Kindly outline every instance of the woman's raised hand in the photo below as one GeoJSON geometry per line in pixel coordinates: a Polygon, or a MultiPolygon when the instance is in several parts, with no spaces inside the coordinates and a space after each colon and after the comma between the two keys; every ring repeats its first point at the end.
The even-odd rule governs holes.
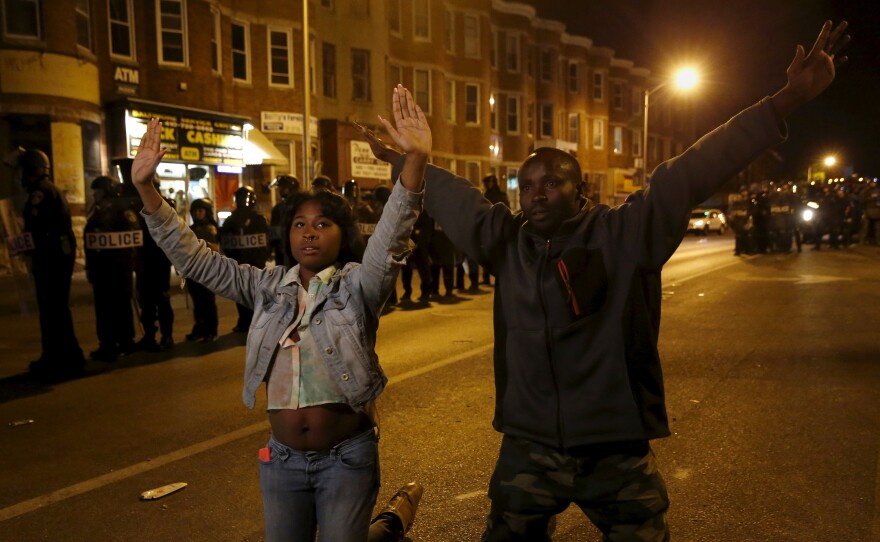
{"type": "Polygon", "coordinates": [[[379,119],[398,147],[408,154],[430,155],[432,148],[432,136],[430,127],[421,108],[417,105],[410,91],[400,84],[394,89],[392,100],[392,106],[394,121],[394,125],[379,115],[379,119]]]}
{"type": "Polygon", "coordinates": [[[162,126],[161,122],[153,117],[150,121],[146,132],[142,138],[132,165],[131,175],[133,183],[137,186],[147,186],[151,185],[155,171],[166,152],[160,149],[160,145],[162,126]]]}

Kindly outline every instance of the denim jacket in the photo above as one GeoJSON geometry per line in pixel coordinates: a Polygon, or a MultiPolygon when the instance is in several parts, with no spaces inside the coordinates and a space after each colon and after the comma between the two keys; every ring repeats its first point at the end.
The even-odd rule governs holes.
{"type": "MultiPolygon", "coordinates": [[[[397,182],[367,247],[361,264],[349,263],[335,273],[326,287],[318,294],[309,324],[320,353],[351,406],[359,410],[378,397],[388,382],[380,366],[375,348],[379,316],[383,305],[395,284],[399,270],[409,252],[409,236],[421,208],[422,193],[412,193],[397,182]]],[[[243,400],[248,408],[254,408],[256,390],[264,380],[276,352],[281,335],[298,314],[298,287],[287,267],[280,266],[266,270],[243,265],[210,249],[198,239],[166,202],[155,212],[144,216],[152,236],[181,275],[199,283],[216,293],[255,310],[248,334],[244,377],[243,400]]]]}

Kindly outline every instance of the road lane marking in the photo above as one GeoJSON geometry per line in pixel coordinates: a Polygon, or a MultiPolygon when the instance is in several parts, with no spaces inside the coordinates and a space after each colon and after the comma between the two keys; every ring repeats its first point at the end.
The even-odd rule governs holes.
{"type": "Polygon", "coordinates": [[[820,284],[841,281],[850,281],[857,280],[853,277],[828,276],[820,275],[801,275],[782,277],[772,277],[753,275],[746,273],[737,273],[729,276],[730,279],[743,282],[788,282],[794,284],[820,284]]]}
{"type": "Polygon", "coordinates": [[[479,490],[472,492],[463,494],[455,496],[454,499],[460,501],[484,496],[488,495],[486,490],[479,490]]]}
{"type": "Polygon", "coordinates": [[[674,278],[667,280],[661,275],[661,280],[663,285],[677,285],[708,274],[737,264],[747,259],[751,259],[752,257],[749,258],[737,259],[721,265],[717,265],[705,270],[680,278],[674,278]]]}
{"type": "MultiPolygon", "coordinates": [[[[112,483],[118,482],[229,443],[270,429],[269,422],[265,420],[207,440],[100,476],[0,509],[0,522],[2,522],[108,485],[112,483]]],[[[385,389],[393,385],[492,350],[493,344],[489,343],[401,374],[390,380],[385,389]]]]}
{"type": "Polygon", "coordinates": [[[251,435],[260,431],[265,431],[269,429],[268,421],[263,421],[231,432],[134,465],[99,476],[5,508],[0,509],[0,522],[7,520],[32,511],[93,490],[155,469],[171,463],[251,435]]]}

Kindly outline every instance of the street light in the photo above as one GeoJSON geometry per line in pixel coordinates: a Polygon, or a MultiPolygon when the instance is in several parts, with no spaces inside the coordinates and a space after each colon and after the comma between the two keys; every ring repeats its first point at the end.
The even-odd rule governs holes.
{"type": "Polygon", "coordinates": [[[692,68],[683,68],[677,71],[673,79],[664,81],[652,88],[645,90],[644,97],[643,151],[643,162],[644,180],[647,181],[648,153],[648,123],[649,115],[650,97],[657,92],[671,83],[679,90],[691,90],[698,82],[698,73],[692,68]]]}
{"type": "MultiPolygon", "coordinates": [[[[837,162],[836,156],[832,155],[827,155],[821,162],[828,168],[834,166],[837,162]]],[[[808,171],[807,182],[810,183],[814,182],[813,173],[814,175],[813,164],[817,162],[811,162],[808,167],[808,171]]],[[[822,170],[823,177],[827,178],[827,170],[822,170]]],[[[821,180],[825,180],[824,178],[821,180]]]]}

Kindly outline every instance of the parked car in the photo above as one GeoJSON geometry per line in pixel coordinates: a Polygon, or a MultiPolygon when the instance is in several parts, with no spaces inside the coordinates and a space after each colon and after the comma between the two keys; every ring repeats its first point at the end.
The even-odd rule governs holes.
{"type": "Polygon", "coordinates": [[[693,233],[697,235],[708,235],[711,231],[720,235],[724,234],[728,226],[726,217],[722,211],[718,209],[707,209],[699,208],[693,210],[688,225],[688,233],[693,233]]]}

